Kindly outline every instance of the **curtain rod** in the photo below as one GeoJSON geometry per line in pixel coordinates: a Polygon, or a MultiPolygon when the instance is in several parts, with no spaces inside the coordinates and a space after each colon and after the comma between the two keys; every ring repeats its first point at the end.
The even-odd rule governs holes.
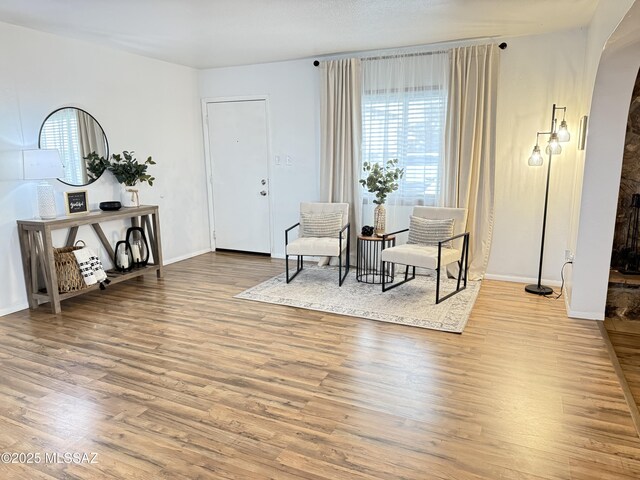
{"type": "MultiPolygon", "coordinates": [[[[437,54],[446,53],[448,50],[440,50],[438,51],[421,52],[395,55],[380,56],[368,57],[361,57],[362,60],[377,60],[394,58],[398,56],[404,56],[408,57],[415,56],[423,56],[437,54]]],[[[508,45],[506,42],[503,42],[498,45],[499,49],[505,50],[508,45]]],[[[320,65],[320,61],[314,59],[313,64],[316,67],[320,65]]]]}

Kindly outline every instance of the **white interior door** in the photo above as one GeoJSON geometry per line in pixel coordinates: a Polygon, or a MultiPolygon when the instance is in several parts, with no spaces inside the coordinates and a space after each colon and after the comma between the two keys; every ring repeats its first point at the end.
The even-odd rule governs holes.
{"type": "Polygon", "coordinates": [[[215,248],[262,253],[270,253],[270,217],[268,173],[268,152],[266,100],[227,101],[207,103],[209,146],[212,180],[215,248]]]}

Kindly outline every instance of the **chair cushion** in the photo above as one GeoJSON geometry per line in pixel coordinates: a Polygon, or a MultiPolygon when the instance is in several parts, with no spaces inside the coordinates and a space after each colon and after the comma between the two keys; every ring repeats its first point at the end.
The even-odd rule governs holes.
{"type": "MultiPolygon", "coordinates": [[[[413,244],[404,244],[398,246],[387,248],[382,251],[381,258],[383,261],[431,269],[435,270],[437,266],[438,247],[413,244]]],[[[453,248],[442,248],[441,255],[441,266],[443,267],[451,263],[459,261],[461,257],[461,251],[453,248]]]]}
{"type": "MultiPolygon", "coordinates": [[[[315,237],[301,237],[289,243],[286,247],[286,253],[290,255],[321,256],[338,256],[340,253],[340,240],[337,238],[315,237]]],[[[342,250],[346,249],[347,242],[343,239],[342,244],[342,250]]]]}
{"type": "Polygon", "coordinates": [[[300,237],[330,237],[337,238],[342,227],[342,220],[343,216],[341,212],[327,213],[309,213],[301,212],[300,217],[300,237]]]}
{"type": "MultiPolygon", "coordinates": [[[[432,246],[437,246],[439,241],[452,237],[454,229],[454,219],[427,219],[411,215],[410,219],[409,234],[407,244],[414,244],[432,246]]],[[[452,248],[451,241],[443,243],[443,247],[452,248]]]]}

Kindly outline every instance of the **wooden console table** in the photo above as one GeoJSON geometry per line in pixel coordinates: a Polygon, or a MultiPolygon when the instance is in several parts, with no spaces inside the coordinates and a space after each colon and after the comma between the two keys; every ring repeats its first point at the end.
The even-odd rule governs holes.
{"type": "Polygon", "coordinates": [[[100,225],[104,222],[121,219],[131,219],[131,226],[141,226],[145,231],[152,258],[147,266],[134,269],[128,272],[119,272],[111,269],[106,273],[112,284],[123,281],[155,271],[158,278],[162,278],[163,274],[159,214],[157,206],[141,206],[121,209],[117,211],[92,211],[82,216],[66,216],[48,220],[33,219],[17,221],[26,290],[30,309],[35,309],[42,303],[50,302],[52,313],[56,314],[61,312],[60,301],[97,289],[100,285],[95,285],[79,290],[66,293],[59,293],[53,252],[52,231],[65,228],[69,229],[66,240],[65,246],[73,246],[80,226],[91,225],[110,258],[114,258],[114,251],[100,225]],[[41,272],[47,291],[41,291],[38,278],[41,272]]]}

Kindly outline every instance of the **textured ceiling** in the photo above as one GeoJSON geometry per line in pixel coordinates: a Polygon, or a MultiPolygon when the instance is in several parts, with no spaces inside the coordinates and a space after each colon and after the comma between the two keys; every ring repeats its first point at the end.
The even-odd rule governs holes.
{"type": "Polygon", "coordinates": [[[0,0],[0,21],[88,41],[179,64],[202,68],[259,63],[308,57],[326,54],[408,46],[482,37],[523,35],[541,33],[583,26],[589,22],[599,0],[0,0]]]}

